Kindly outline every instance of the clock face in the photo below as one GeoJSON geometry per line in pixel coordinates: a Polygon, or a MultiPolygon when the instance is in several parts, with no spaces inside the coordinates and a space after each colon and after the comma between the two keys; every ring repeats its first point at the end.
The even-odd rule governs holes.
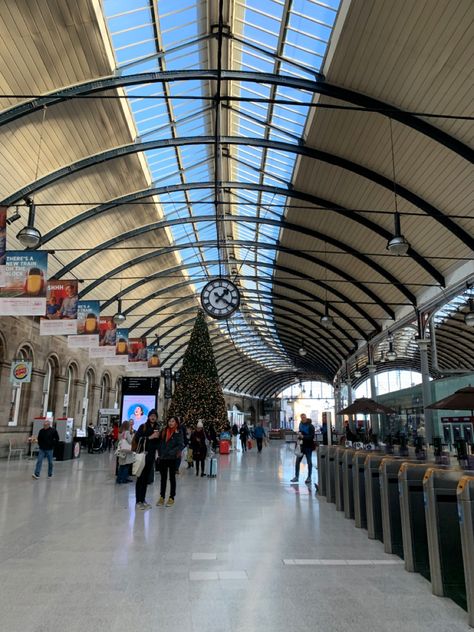
{"type": "Polygon", "coordinates": [[[240,306],[240,292],[236,285],[226,278],[217,278],[207,283],[201,293],[201,301],[203,309],[212,317],[216,319],[225,319],[230,317],[240,306]]]}

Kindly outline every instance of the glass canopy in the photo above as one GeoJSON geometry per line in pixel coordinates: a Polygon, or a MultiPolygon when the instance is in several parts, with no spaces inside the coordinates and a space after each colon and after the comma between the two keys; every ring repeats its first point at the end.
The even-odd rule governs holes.
{"type": "MultiPolygon", "coordinates": [[[[242,295],[241,309],[231,320],[221,324],[222,330],[239,349],[268,368],[282,370],[294,368],[294,359],[290,358],[280,342],[273,322],[272,281],[279,230],[278,220],[284,215],[287,198],[283,193],[291,185],[296,159],[295,154],[268,146],[220,142],[222,136],[297,144],[303,136],[309,110],[312,94],[294,88],[253,81],[221,81],[222,99],[215,105],[216,80],[187,78],[185,74],[183,80],[136,85],[125,89],[140,141],[204,137],[202,143],[174,145],[144,152],[152,186],[178,185],[178,190],[161,196],[160,203],[166,218],[184,220],[171,228],[175,245],[196,244],[182,261],[190,267],[185,273],[195,280],[194,287],[198,293],[210,277],[227,275],[240,285],[242,295]],[[253,189],[216,186],[224,181],[257,185],[253,189]],[[190,183],[203,183],[202,188],[188,189],[190,183]]],[[[273,74],[314,80],[322,68],[339,6],[340,0],[260,0],[249,5],[238,0],[227,3],[219,24],[208,17],[219,3],[164,0],[102,0],[119,74],[217,69],[273,74]]]]}

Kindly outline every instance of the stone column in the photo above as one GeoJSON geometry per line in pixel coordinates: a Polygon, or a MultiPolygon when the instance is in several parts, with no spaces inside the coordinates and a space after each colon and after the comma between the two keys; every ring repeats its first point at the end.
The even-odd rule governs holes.
{"type": "MultiPolygon", "coordinates": [[[[369,372],[370,386],[370,396],[375,402],[377,397],[375,376],[376,372],[376,366],[372,364],[368,364],[367,368],[369,372]]],[[[371,414],[370,416],[372,431],[375,434],[379,435],[380,428],[379,425],[379,418],[377,414],[371,414]]]]}
{"type": "Polygon", "coordinates": [[[429,377],[428,350],[429,340],[425,339],[418,339],[417,342],[420,353],[420,366],[422,378],[422,393],[424,414],[425,426],[425,441],[428,446],[432,441],[434,436],[439,436],[439,430],[434,428],[433,417],[432,411],[426,408],[431,402],[431,389],[429,377]]]}

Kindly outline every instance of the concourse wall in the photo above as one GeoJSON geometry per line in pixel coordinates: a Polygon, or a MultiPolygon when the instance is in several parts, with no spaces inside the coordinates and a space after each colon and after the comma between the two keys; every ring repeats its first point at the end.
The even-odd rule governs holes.
{"type": "Polygon", "coordinates": [[[68,349],[66,336],[39,336],[39,320],[31,317],[16,317],[10,316],[0,318],[0,456],[7,456],[9,440],[13,440],[19,447],[25,447],[27,439],[31,433],[33,418],[42,415],[44,379],[50,360],[55,367],[50,390],[50,405],[47,409],[53,411],[55,417],[63,417],[65,412],[64,399],[67,385],[68,367],[74,375],[67,415],[74,418],[76,428],[81,425],[83,400],[87,373],[89,372],[90,379],[87,421],[96,422],[99,407],[112,407],[119,397],[120,381],[123,371],[118,367],[104,367],[102,360],[90,360],[86,349],[68,349]],[[32,383],[22,385],[22,389],[17,426],[9,425],[12,409],[13,388],[10,382],[11,361],[19,357],[20,349],[30,355],[33,363],[32,383]]]}

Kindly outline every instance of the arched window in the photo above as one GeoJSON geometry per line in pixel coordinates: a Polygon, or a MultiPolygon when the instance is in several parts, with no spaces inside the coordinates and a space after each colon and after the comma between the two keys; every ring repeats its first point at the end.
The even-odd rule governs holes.
{"type": "Polygon", "coordinates": [[[90,406],[93,400],[93,389],[95,381],[95,377],[94,373],[92,369],[88,369],[85,374],[84,389],[84,394],[82,408],[82,415],[81,426],[83,430],[85,430],[88,422],[90,406]]]}
{"type": "Polygon", "coordinates": [[[108,408],[110,388],[110,379],[108,374],[104,373],[101,380],[100,396],[99,409],[108,408]]]}
{"type": "Polygon", "coordinates": [[[121,404],[122,388],[122,377],[117,377],[115,385],[115,398],[114,407],[115,407],[119,408],[121,404]]]}
{"type": "Polygon", "coordinates": [[[56,380],[57,374],[57,364],[53,358],[49,358],[47,362],[45,375],[44,378],[43,383],[42,416],[45,417],[48,411],[55,413],[56,380]]]}
{"type": "MultiPolygon", "coordinates": [[[[26,424],[27,420],[26,418],[30,395],[31,389],[31,383],[20,383],[20,384],[12,386],[9,417],[8,426],[16,426],[26,424]]],[[[15,360],[33,361],[33,356],[32,351],[30,347],[26,345],[18,351],[15,360]]]]}
{"type": "Polygon", "coordinates": [[[69,417],[74,415],[75,382],[76,381],[77,369],[74,364],[70,364],[67,369],[66,380],[66,384],[64,402],[64,411],[63,409],[64,416],[69,417]]]}

